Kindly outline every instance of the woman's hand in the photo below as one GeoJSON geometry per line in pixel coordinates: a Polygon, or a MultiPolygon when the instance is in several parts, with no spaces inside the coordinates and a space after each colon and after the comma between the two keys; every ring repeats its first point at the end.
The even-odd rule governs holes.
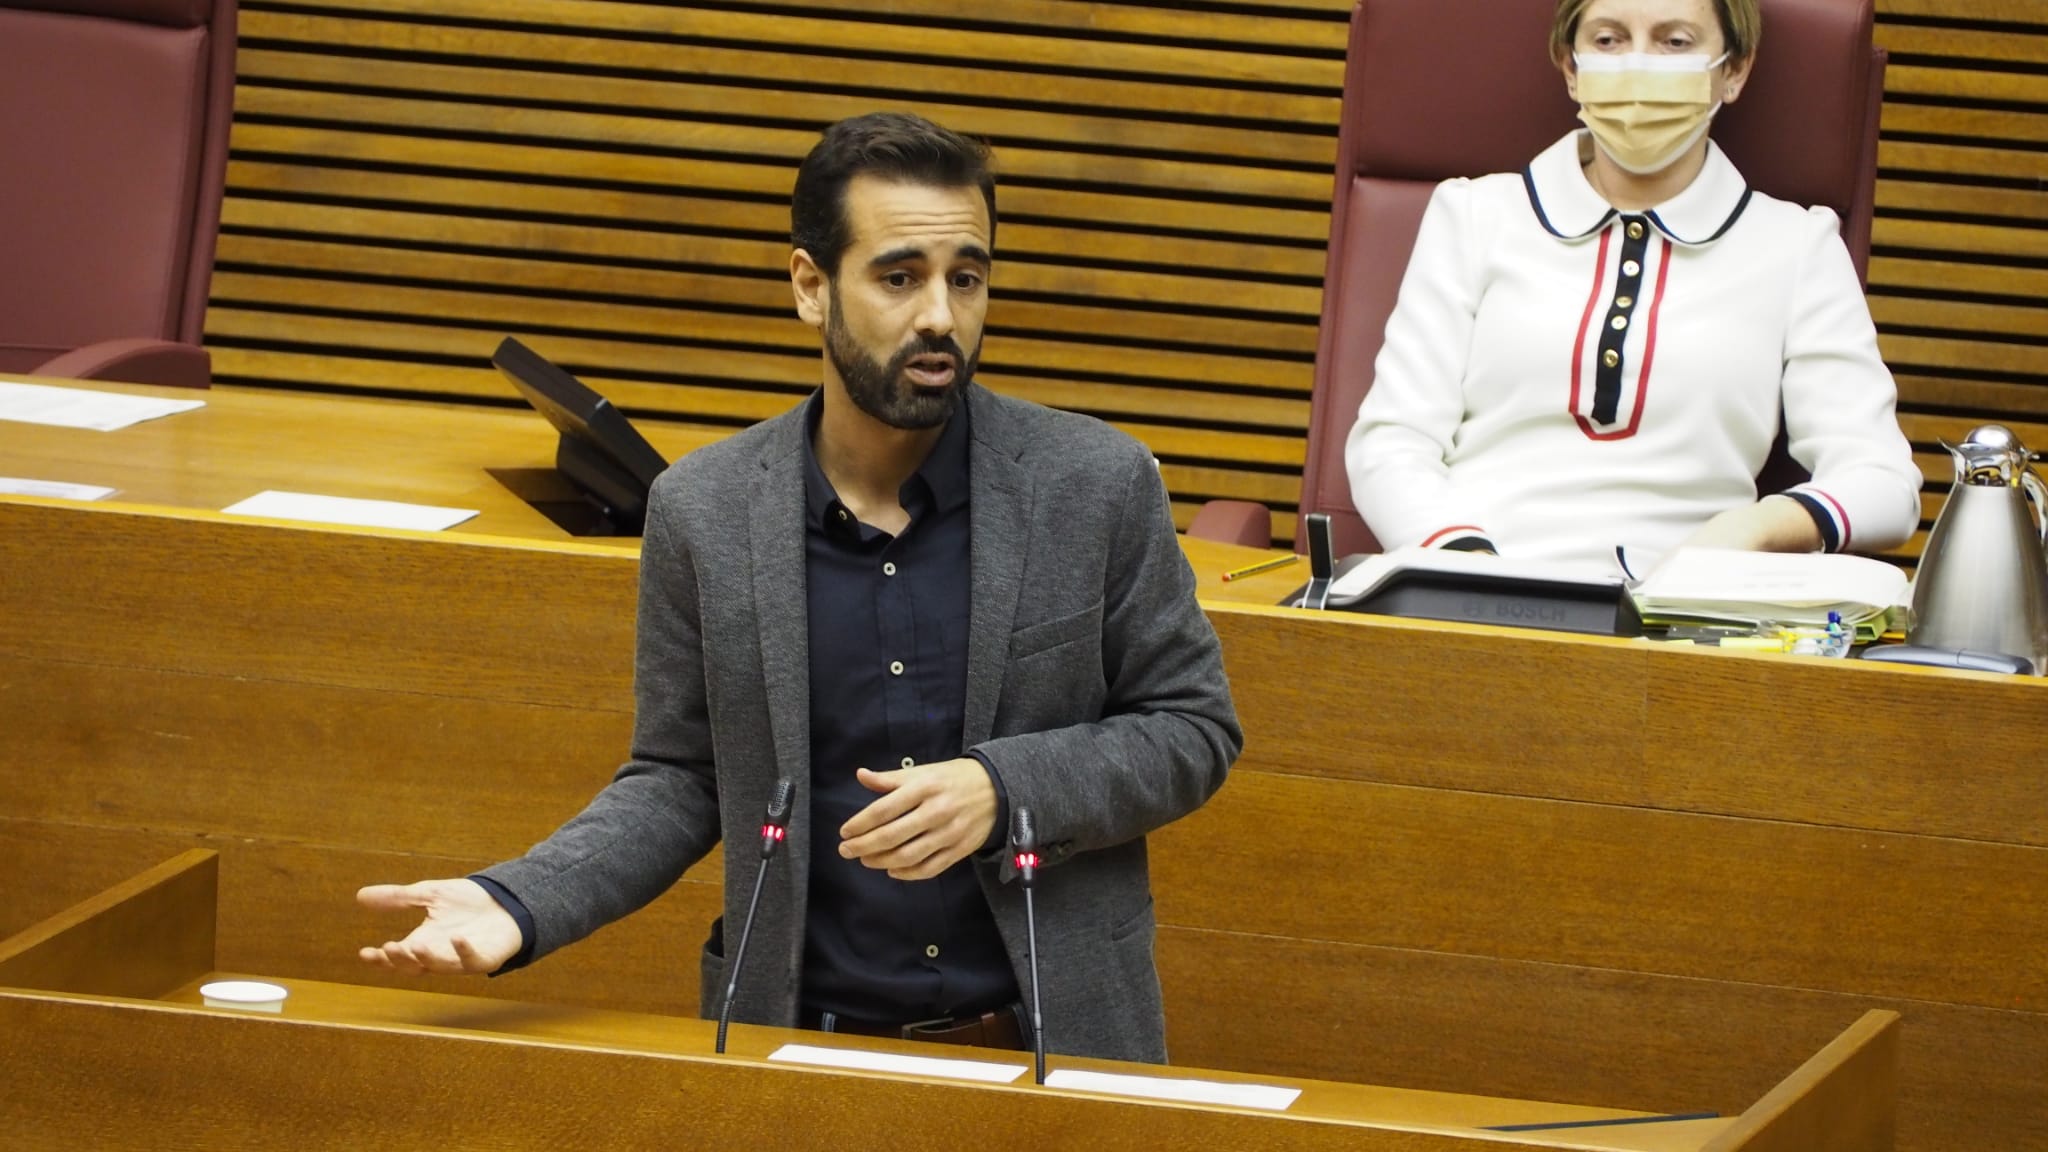
{"type": "Polygon", "coordinates": [[[1683,546],[1766,552],[1811,552],[1819,550],[1823,543],[1818,526],[1803,506],[1786,495],[1771,495],[1753,504],[1723,512],[1710,520],[1685,541],[1683,546]]]}

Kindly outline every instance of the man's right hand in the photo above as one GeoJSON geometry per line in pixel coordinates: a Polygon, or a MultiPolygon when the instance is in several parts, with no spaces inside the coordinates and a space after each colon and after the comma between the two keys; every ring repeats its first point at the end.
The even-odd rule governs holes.
{"type": "Polygon", "coordinates": [[[356,896],[361,906],[378,911],[425,910],[425,920],[402,940],[359,949],[359,958],[375,967],[402,973],[489,974],[519,953],[524,941],[516,920],[480,885],[467,879],[421,881],[410,885],[373,885],[360,889],[356,896]]]}

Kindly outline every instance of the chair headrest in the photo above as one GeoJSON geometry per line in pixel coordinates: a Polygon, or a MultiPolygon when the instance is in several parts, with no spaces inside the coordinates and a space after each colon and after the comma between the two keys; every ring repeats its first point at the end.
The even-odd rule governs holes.
{"type": "Polygon", "coordinates": [[[1712,134],[1753,184],[1770,194],[1796,203],[1826,205],[1845,215],[1859,174],[1858,158],[1870,109],[1872,61],[1872,0],[1764,0],[1763,31],[1756,67],[1737,104],[1726,109],[1712,134]]]}
{"type": "Polygon", "coordinates": [[[209,24],[215,6],[213,0],[0,0],[0,8],[54,12],[181,28],[205,26],[209,24]]]}
{"type": "Polygon", "coordinates": [[[1517,170],[1576,123],[1576,110],[1547,54],[1547,40],[1554,0],[1363,0],[1353,17],[1347,60],[1344,122],[1356,126],[1345,161],[1354,175],[1428,181],[1517,170]]]}
{"type": "MultiPolygon", "coordinates": [[[[1344,116],[1355,126],[1340,162],[1350,174],[1427,181],[1516,170],[1577,124],[1577,110],[1547,52],[1555,0],[1362,0],[1351,29],[1344,116]]],[[[1869,96],[1871,0],[1763,0],[1763,30],[1755,72],[1736,103],[1719,112],[1712,134],[1754,187],[1786,200],[1848,209],[1869,96]]]]}

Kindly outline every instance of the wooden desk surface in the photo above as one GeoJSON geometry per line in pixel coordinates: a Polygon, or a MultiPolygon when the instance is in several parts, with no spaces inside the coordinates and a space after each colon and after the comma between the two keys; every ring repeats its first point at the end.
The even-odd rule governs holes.
{"type": "MultiPolygon", "coordinates": [[[[206,407],[108,433],[0,420],[0,476],[113,487],[108,503],[218,511],[266,489],[476,509],[480,515],[450,529],[452,533],[583,544],[637,554],[638,541],[572,537],[496,479],[489,470],[551,469],[557,435],[539,414],[523,407],[501,411],[426,402],[283,394],[227,387],[205,390],[0,376],[4,380],[143,396],[205,400],[206,407]]],[[[1184,538],[1184,546],[1202,578],[1203,599],[1272,605],[1307,578],[1303,563],[1236,582],[1222,582],[1221,573],[1280,553],[1184,538]]],[[[725,433],[645,420],[637,427],[671,461],[725,433]]]]}
{"type": "MultiPolygon", "coordinates": [[[[159,998],[168,1003],[202,1007],[201,985],[214,980],[261,980],[289,990],[279,1018],[409,1030],[444,1029],[603,1048],[712,1059],[716,1026],[712,1021],[559,1005],[509,1002],[466,994],[477,982],[458,979],[422,980],[404,988],[378,988],[253,973],[214,972],[195,978],[159,998]]],[[[1288,1111],[1294,1117],[1459,1130],[1496,1125],[1549,1124],[1642,1117],[1644,1112],[1433,1091],[1282,1078],[1194,1068],[1158,1068],[1158,1075],[1236,1084],[1260,1084],[1299,1088],[1303,1094],[1288,1111]]],[[[730,1030],[727,1056],[760,1061],[786,1043],[1029,1065],[1031,1054],[862,1037],[833,1037],[814,1032],[736,1024],[730,1030]]],[[[1121,1062],[1050,1055],[1047,1068],[1144,1075],[1149,1070],[1121,1062]]],[[[240,1018],[263,1019],[246,1009],[207,1009],[240,1018]]],[[[1640,1148],[1654,1146],[1628,1141],[1611,1147],[1640,1148]]],[[[1722,1117],[1708,1125],[1716,1130],[1730,1121],[1722,1117]]],[[[1017,1085],[1029,1084],[1029,1072],[1017,1085]]]]}
{"type": "MultiPolygon", "coordinates": [[[[20,382],[177,399],[204,399],[206,407],[109,432],[62,428],[0,420],[0,476],[115,487],[111,502],[219,510],[266,489],[475,509],[481,514],[450,531],[545,540],[572,539],[485,470],[552,468],[557,436],[541,415],[525,407],[500,411],[422,402],[279,394],[223,387],[202,390],[5,377],[20,382]]],[[[670,460],[720,437],[718,433],[648,422],[641,431],[670,460]]]]}
{"type": "Polygon", "coordinates": [[[1224,1139],[1223,1147],[1444,1152],[1473,1148],[1612,1149],[1628,1152],[1692,1152],[1736,1122],[1733,1117],[1587,1128],[1568,1125],[1652,1117],[1628,1110],[1187,1068],[1163,1069],[1049,1054],[1048,1069],[1281,1086],[1301,1093],[1285,1111],[1164,1101],[1032,1084],[1029,1053],[960,1048],[734,1024],[723,1056],[713,1052],[713,1022],[499,1000],[425,990],[368,988],[259,974],[214,971],[152,1002],[91,994],[0,989],[0,1024],[19,1029],[27,1065],[10,1077],[10,1130],[41,1147],[54,1132],[102,1146],[296,1147],[317,1131],[354,1146],[375,1137],[386,1147],[466,1146],[495,1122],[514,1125],[499,1148],[545,1147],[565,1129],[602,1128],[623,1148],[662,1133],[723,1148],[738,1131],[784,1123],[788,1148],[866,1147],[893,1121],[904,1147],[955,1147],[967,1131],[1013,1124],[1123,1152],[1224,1139]],[[934,1077],[768,1061],[787,1044],[1006,1064],[1024,1071],[1008,1084],[975,1084],[934,1077]],[[278,1014],[203,1006],[198,986],[213,978],[256,978],[284,986],[290,994],[278,1014]],[[488,1114],[432,1117],[451,1100],[473,1099],[480,1083],[499,1086],[488,1114]],[[157,1093],[149,1108],[124,1107],[144,1083],[157,1093]],[[1494,1125],[1567,1125],[1523,1131],[1487,1131],[1494,1125]],[[160,1116],[165,1094],[182,1103],[160,1116]]]}
{"type": "Polygon", "coordinates": [[[570,1005],[513,1003],[474,996],[487,981],[428,977],[391,989],[216,969],[219,929],[235,920],[223,904],[219,852],[184,851],[0,942],[0,1028],[16,1038],[19,1060],[0,1111],[16,1141],[119,1147],[296,1147],[311,1142],[405,1147],[471,1143],[477,1130],[518,1134],[515,1146],[552,1147],[551,1133],[605,1117],[611,1145],[644,1146],[629,1114],[658,1129],[686,1121],[697,1144],[726,1148],[779,1114],[787,1148],[841,1149],[849,1132],[894,1132],[901,1147],[960,1147],[957,1131],[982,1123],[1034,1146],[1066,1147],[1076,1131],[1104,1150],[1202,1146],[1440,1152],[1495,1146],[1696,1149],[1718,1129],[1764,1131],[1787,1109],[1844,1124],[1890,1114],[1888,1022],[1864,1019],[1735,1121],[1665,1124],[1662,1116],[1618,1109],[1124,1063],[1047,1053],[1046,1070],[1292,1089],[1294,1098],[1277,1110],[1030,1083],[1029,1055],[735,1024],[729,1037],[711,1021],[570,1005]],[[785,1045],[1003,1065],[1010,1079],[971,1085],[925,1072],[831,1067],[773,1059],[785,1045]],[[408,1099],[472,1095],[477,1084],[515,1085],[438,1136],[408,1099]],[[263,1009],[207,1003],[210,980],[272,980],[289,995],[263,1009]],[[142,1081],[181,1103],[173,1117],[109,1105],[142,1081]],[[1843,1108],[1825,1091],[1872,1096],[1871,1105],[1843,1108]],[[1591,1146],[1574,1138],[1587,1126],[1602,1138],[1591,1146]]]}

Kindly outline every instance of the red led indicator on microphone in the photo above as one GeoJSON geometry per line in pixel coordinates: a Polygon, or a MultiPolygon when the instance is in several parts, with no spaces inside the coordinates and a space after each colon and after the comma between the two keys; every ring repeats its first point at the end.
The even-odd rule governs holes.
{"type": "Polygon", "coordinates": [[[783,827],[771,824],[764,824],[762,831],[764,837],[779,842],[785,839],[786,832],[783,827]]]}
{"type": "Polygon", "coordinates": [[[1036,868],[1040,863],[1040,857],[1035,853],[1019,853],[1015,859],[1015,863],[1018,868],[1036,868]]]}

